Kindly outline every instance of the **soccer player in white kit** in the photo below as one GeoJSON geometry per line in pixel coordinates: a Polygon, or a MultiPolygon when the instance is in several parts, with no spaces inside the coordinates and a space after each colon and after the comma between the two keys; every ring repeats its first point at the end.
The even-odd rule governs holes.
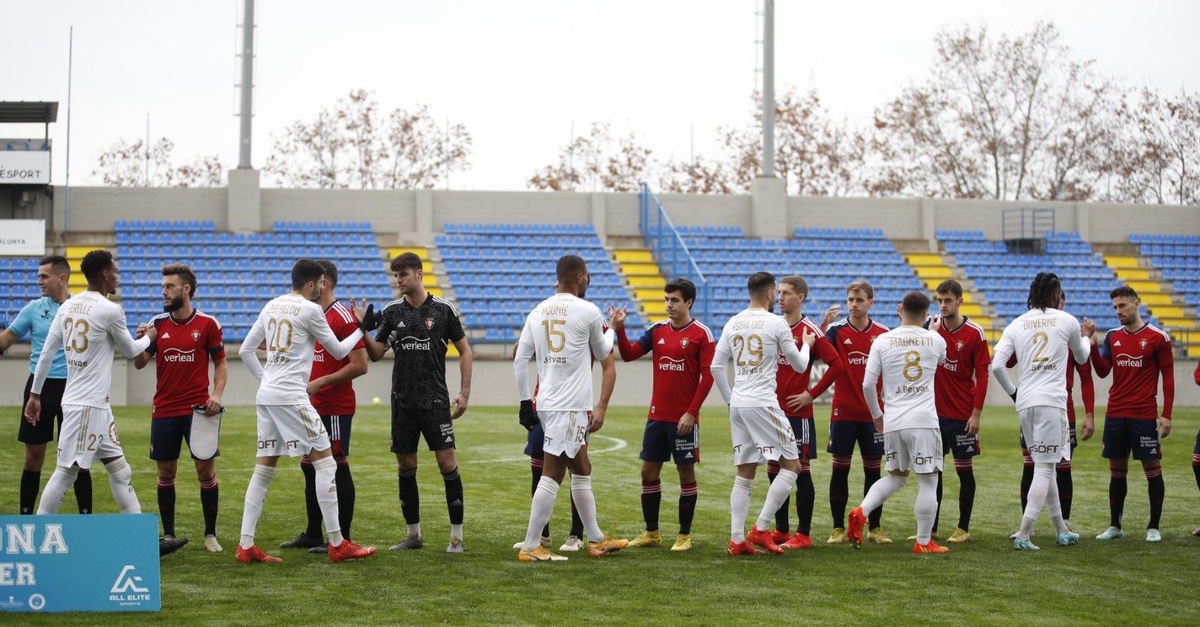
{"type": "Polygon", "coordinates": [[[877,337],[871,345],[862,387],[876,430],[883,433],[887,475],[873,484],[860,505],[851,511],[848,518],[847,536],[855,547],[861,547],[867,516],[906,484],[910,470],[917,475],[918,493],[914,506],[917,530],[913,554],[947,553],[949,549],[939,545],[930,537],[938,505],[937,492],[938,474],[942,469],[944,452],[935,401],[935,378],[938,367],[946,358],[946,343],[939,333],[922,327],[931,301],[925,293],[913,291],[905,295],[898,309],[902,325],[877,337]],[[879,379],[883,382],[884,409],[880,408],[876,392],[879,379]]]}
{"type": "Polygon", "coordinates": [[[1058,309],[1062,292],[1060,281],[1054,273],[1039,273],[1031,283],[1027,303],[1030,309],[1007,326],[995,348],[991,369],[994,377],[1015,401],[1022,432],[1034,463],[1034,475],[1019,530],[1012,537],[1014,550],[1039,550],[1030,540],[1034,524],[1043,506],[1047,507],[1056,535],[1056,545],[1063,546],[1078,544],[1079,535],[1069,530],[1063,519],[1054,469],[1058,462],[1071,459],[1068,419],[1066,415],[1066,374],[1068,350],[1077,364],[1087,363],[1091,343],[1083,340],[1079,322],[1071,315],[1058,309]],[[1008,375],[1006,363],[1015,354],[1020,375],[1018,385],[1014,385],[1008,375]]]}
{"type": "Polygon", "coordinates": [[[331,562],[365,558],[375,553],[375,547],[361,547],[343,538],[340,528],[336,483],[336,467],[329,438],[318,412],[312,407],[307,390],[317,341],[337,360],[346,357],[367,331],[378,325],[378,316],[357,306],[352,309],[360,327],[340,342],[331,329],[320,306],[315,302],[321,295],[324,268],[315,260],[301,259],[292,268],[292,292],[274,299],[265,306],[239,349],[242,361],[261,383],[256,396],[258,449],[255,468],[246,491],[240,543],[236,555],[237,562],[282,562],[280,558],[268,555],[256,546],[254,539],[257,524],[280,455],[292,457],[308,454],[314,469],[318,500],[329,539],[328,554],[331,562]],[[265,342],[266,348],[266,367],[259,362],[256,351],[265,342]]]}
{"type": "Polygon", "coordinates": [[[588,553],[592,558],[627,547],[628,540],[608,538],[598,526],[595,498],[591,486],[591,466],[587,454],[587,435],[602,428],[608,402],[615,382],[615,363],[612,355],[613,333],[605,330],[603,316],[596,305],[584,300],[590,277],[585,261],[576,255],[566,255],[557,260],[557,294],[542,302],[528,315],[518,343],[514,359],[514,371],[521,407],[519,416],[522,425],[529,429],[540,422],[544,432],[544,461],[543,474],[533,495],[527,533],[518,555],[520,561],[566,561],[566,557],[554,554],[540,543],[541,531],[551,516],[559,488],[568,465],[572,471],[571,494],[589,538],[588,553]],[[599,400],[593,408],[592,358],[601,360],[603,372],[602,388],[599,400]],[[533,410],[528,361],[536,356],[538,377],[537,410],[533,410]]]}
{"type": "Polygon", "coordinates": [[[144,351],[157,335],[152,328],[138,341],[129,334],[123,309],[107,298],[118,286],[117,267],[109,250],[93,250],[86,254],[80,267],[88,283],[88,290],[70,298],[61,305],[48,332],[35,372],[24,414],[26,420],[35,426],[41,414],[41,393],[55,354],[61,346],[66,352],[68,375],[62,399],[63,418],[58,441],[56,467],[42,494],[37,514],[57,514],[67,488],[73,485],[80,469],[89,470],[93,460],[98,456],[108,472],[111,490],[121,513],[142,513],[131,479],[132,473],[119,442],[109,402],[114,354],[117,347],[126,358],[132,358],[144,351]]]}
{"type": "Polygon", "coordinates": [[[802,337],[803,346],[798,349],[789,325],[772,311],[776,296],[776,279],[771,273],[759,272],[750,276],[747,282],[751,305],[730,319],[723,328],[710,369],[715,383],[730,409],[733,460],[737,470],[730,498],[731,538],[727,553],[731,555],[758,554],[755,544],[776,555],[784,551],[773,540],[769,527],[776,512],[795,487],[800,470],[799,451],[791,426],[779,405],[776,393],[776,378],[780,355],[784,356],[795,370],[804,372],[809,362],[810,348],[815,340],[815,334],[807,331],[802,337]],[[775,481],[771,483],[763,506],[750,532],[746,534],[744,526],[749,513],[750,498],[757,467],[768,460],[778,461],[780,469],[775,481]],[[731,390],[725,370],[731,359],[735,362],[733,386],[731,390]]]}

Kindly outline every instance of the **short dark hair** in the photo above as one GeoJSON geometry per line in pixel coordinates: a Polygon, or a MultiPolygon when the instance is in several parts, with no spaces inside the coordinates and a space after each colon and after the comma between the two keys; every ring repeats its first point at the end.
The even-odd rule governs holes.
{"type": "Polygon", "coordinates": [[[99,280],[101,274],[106,270],[113,267],[114,263],[112,253],[104,249],[96,249],[88,252],[81,261],[81,270],[89,284],[99,280]]]}
{"type": "Polygon", "coordinates": [[[42,258],[39,262],[39,266],[46,265],[52,265],[52,271],[57,274],[64,274],[69,275],[71,272],[71,268],[69,262],[64,256],[58,255],[51,255],[42,258]]]}
{"type": "Polygon", "coordinates": [[[300,259],[294,265],[292,271],[292,288],[299,291],[307,282],[318,280],[324,274],[324,270],[318,262],[310,259],[300,259]]]}
{"type": "Polygon", "coordinates": [[[905,314],[912,318],[923,317],[928,311],[931,301],[926,293],[919,291],[911,291],[906,293],[902,300],[902,308],[905,314]]]}
{"type": "Polygon", "coordinates": [[[410,252],[404,252],[392,259],[389,266],[392,271],[396,272],[402,269],[417,270],[423,271],[422,259],[414,253],[410,252]]]}
{"type": "Polygon", "coordinates": [[[758,296],[764,293],[767,288],[773,288],[776,284],[776,278],[769,272],[762,271],[752,274],[747,281],[747,287],[748,291],[751,296],[758,296]]]}
{"type": "Polygon", "coordinates": [[[861,291],[865,293],[868,299],[873,300],[874,296],[873,288],[871,284],[865,280],[858,280],[849,284],[846,289],[847,294],[853,291],[861,291]]]}
{"type": "Polygon", "coordinates": [[[324,275],[331,287],[336,287],[338,280],[338,272],[337,267],[332,261],[323,259],[317,261],[324,271],[324,275]]]}
{"type": "Polygon", "coordinates": [[[956,297],[961,298],[963,295],[962,285],[957,281],[953,279],[948,279],[942,282],[935,288],[935,293],[942,294],[951,294],[956,297]]]}
{"type": "Polygon", "coordinates": [[[195,298],[197,286],[197,278],[194,272],[187,265],[179,264],[172,264],[162,267],[162,276],[179,276],[190,288],[189,298],[195,298]]]}
{"type": "Polygon", "coordinates": [[[556,265],[556,277],[558,281],[571,281],[576,274],[587,271],[586,261],[578,255],[568,254],[559,258],[556,265]]]}
{"type": "Polygon", "coordinates": [[[1138,300],[1140,299],[1136,291],[1131,287],[1127,285],[1121,285],[1110,292],[1109,299],[1115,299],[1119,297],[1126,297],[1138,300]]]}
{"type": "Polygon", "coordinates": [[[1061,282],[1055,273],[1038,273],[1030,284],[1027,300],[1027,306],[1031,309],[1035,308],[1044,310],[1050,308],[1058,308],[1059,295],[1062,291],[1061,282]]]}
{"type": "Polygon", "coordinates": [[[780,279],[780,283],[787,284],[793,288],[797,293],[806,297],[809,293],[809,287],[805,279],[798,275],[789,275],[780,279]]]}
{"type": "Polygon", "coordinates": [[[695,302],[697,290],[695,285],[689,280],[685,278],[676,278],[667,283],[664,287],[664,293],[679,292],[685,302],[690,301],[693,303],[695,302]]]}

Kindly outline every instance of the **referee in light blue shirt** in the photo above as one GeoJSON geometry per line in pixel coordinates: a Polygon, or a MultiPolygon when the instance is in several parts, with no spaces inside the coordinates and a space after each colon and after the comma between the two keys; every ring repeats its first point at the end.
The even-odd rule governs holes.
{"type": "MultiPolygon", "coordinates": [[[[0,353],[27,335],[31,338],[30,375],[24,388],[22,408],[28,400],[34,371],[51,324],[60,305],[70,297],[68,290],[70,267],[65,257],[56,255],[43,258],[39,262],[37,282],[43,296],[28,303],[14,319],[9,327],[0,333],[0,353]]],[[[45,457],[47,443],[53,440],[55,424],[61,429],[62,418],[61,401],[65,387],[67,372],[65,352],[61,349],[54,357],[51,370],[42,391],[41,417],[36,426],[21,418],[17,439],[25,444],[25,457],[20,486],[20,515],[32,515],[35,511],[35,502],[40,486],[40,476],[45,457]]],[[[74,489],[80,514],[92,513],[92,483],[89,471],[80,469],[74,489]]]]}

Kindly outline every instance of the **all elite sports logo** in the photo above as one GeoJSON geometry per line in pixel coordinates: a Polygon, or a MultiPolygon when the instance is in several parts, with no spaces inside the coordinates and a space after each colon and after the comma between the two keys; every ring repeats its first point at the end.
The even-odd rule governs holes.
{"type": "Polygon", "coordinates": [[[136,574],[136,567],[126,563],[116,578],[110,590],[109,601],[125,607],[136,607],[152,600],[149,588],[142,585],[142,577],[136,574]]]}

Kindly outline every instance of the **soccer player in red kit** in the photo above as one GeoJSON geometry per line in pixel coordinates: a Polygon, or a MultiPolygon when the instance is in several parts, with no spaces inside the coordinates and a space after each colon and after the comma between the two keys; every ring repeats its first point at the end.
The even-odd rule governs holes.
{"type": "MultiPolygon", "coordinates": [[[[939,333],[946,343],[946,359],[938,366],[935,378],[935,402],[943,441],[943,454],[952,453],[956,472],[960,480],[959,506],[960,514],[956,529],[946,540],[952,544],[970,541],[969,525],[975,498],[976,487],[972,458],[980,453],[979,430],[980,418],[986,396],[991,360],[986,336],[982,328],[960,313],[963,297],[962,287],[957,281],[950,279],[939,284],[934,291],[940,315],[930,319],[926,326],[939,333]]],[[[943,490],[943,473],[939,471],[936,495],[939,506],[933,522],[933,538],[937,537],[943,490]]]]}
{"type": "MultiPolygon", "coordinates": [[[[811,524],[815,498],[815,490],[810,469],[810,461],[817,456],[814,415],[812,405],[814,399],[820,397],[841,375],[844,366],[837,352],[816,323],[801,312],[809,292],[808,284],[801,276],[784,276],[780,281],[778,301],[784,318],[791,328],[793,337],[799,342],[806,331],[815,336],[810,363],[802,372],[795,371],[781,354],[777,374],[776,392],[778,401],[793,430],[799,448],[801,469],[797,481],[797,534],[789,535],[789,503],[787,499],[776,513],[776,529],[773,533],[774,542],[783,549],[802,549],[811,547],[811,524]],[[813,360],[820,359],[828,368],[815,384],[810,387],[813,360]]],[[[768,478],[773,482],[780,469],[777,461],[767,461],[768,478]]]]}
{"type": "MultiPolygon", "coordinates": [[[[1094,433],[1094,384],[1090,363],[1077,364],[1070,358],[1066,367],[1067,409],[1070,444],[1073,451],[1080,440],[1087,441],[1094,433]],[[1085,418],[1078,434],[1073,395],[1076,376],[1078,376],[1081,400],[1085,410],[1085,418]]],[[[1073,492],[1072,462],[1068,459],[1059,461],[1056,465],[1056,481],[1063,518],[1069,529],[1073,492]]],[[[1034,463],[1022,434],[1021,441],[1024,467],[1021,482],[1021,508],[1025,508],[1034,473],[1034,463]]],[[[1065,309],[1065,293],[1061,295],[1059,309],[1065,309]]],[[[1013,367],[1016,363],[1015,356],[1009,360],[1008,367],[1013,367]]]]}
{"type": "MultiPolygon", "coordinates": [[[[344,359],[336,359],[317,341],[314,350],[314,356],[308,389],[311,402],[321,418],[329,437],[336,466],[335,477],[339,506],[339,520],[343,537],[350,540],[356,492],[348,460],[350,448],[352,421],[358,403],[351,380],[367,373],[368,359],[364,342],[360,341],[344,359]]],[[[316,472],[308,455],[301,455],[300,463],[305,482],[305,496],[307,519],[306,529],[295,539],[281,543],[280,548],[306,548],[311,553],[327,553],[328,549],[321,531],[322,514],[316,493],[316,472]]],[[[323,269],[325,286],[316,302],[323,308],[328,325],[339,340],[348,337],[358,326],[350,309],[336,299],[335,292],[338,280],[338,269],[332,261],[317,260],[323,269]]]]}
{"type": "MultiPolygon", "coordinates": [[[[221,401],[227,379],[227,368],[221,326],[215,318],[195,309],[191,302],[197,290],[197,277],[187,265],[173,264],[162,268],[162,296],[164,313],[155,316],[149,324],[138,325],[138,338],[152,325],[157,329],[157,337],[144,352],[133,359],[135,368],[141,369],[153,359],[156,366],[157,383],[152,410],[150,458],[156,461],[158,506],[164,534],[160,541],[160,552],[170,552],[187,543],[187,538],[175,539],[175,481],[182,442],[186,439],[191,450],[193,414],[195,409],[202,409],[205,416],[216,416],[223,411],[221,401]],[[212,387],[210,392],[209,365],[213,368],[212,387]]],[[[219,501],[219,489],[215,466],[219,449],[205,460],[192,454],[200,486],[200,497],[205,527],[205,548],[213,553],[223,550],[215,535],[219,501]]]]}
{"type": "Polygon", "coordinates": [[[1103,434],[1103,457],[1109,459],[1110,475],[1109,497],[1111,526],[1096,539],[1107,540],[1123,537],[1122,520],[1127,487],[1128,456],[1141,460],[1148,485],[1150,516],[1145,538],[1147,542],[1161,542],[1159,526],[1165,492],[1162,474],[1160,439],[1169,436],[1174,395],[1173,355],[1170,337],[1165,331],[1142,321],[1139,311],[1140,300],[1135,290],[1128,286],[1120,286],[1109,293],[1121,327],[1108,331],[1101,340],[1095,337],[1095,322],[1085,319],[1081,330],[1098,348],[1092,351],[1091,363],[1095,374],[1102,378],[1112,373],[1113,381],[1110,389],[1103,434]],[[1162,413],[1158,413],[1157,396],[1160,375],[1162,380],[1163,400],[1162,413]]]}
{"type": "MultiPolygon", "coordinates": [[[[845,511],[848,499],[848,480],[854,446],[858,445],[864,468],[864,496],[880,477],[884,447],[883,434],[876,431],[862,389],[871,343],[889,329],[869,318],[869,311],[873,303],[873,288],[867,281],[857,281],[848,285],[846,304],[849,317],[832,323],[826,331],[828,340],[838,352],[844,368],[835,388],[832,404],[828,451],[832,457],[832,473],[829,492],[834,529],[826,543],[839,544],[846,542],[845,511]]],[[[869,523],[868,540],[878,544],[889,544],[893,542],[880,529],[882,506],[868,513],[869,523]]]]}
{"type": "Polygon", "coordinates": [[[629,542],[629,547],[652,547],[660,545],[659,516],[661,500],[661,469],[668,459],[674,459],[680,480],[679,514],[680,528],[671,551],[686,551],[692,547],[691,525],[698,497],[695,466],[699,461],[699,410],[714,384],[709,370],[715,350],[715,342],[711,330],[690,314],[696,295],[696,286],[688,279],[678,278],[664,285],[665,303],[669,320],[652,325],[635,343],[630,343],[625,332],[626,310],[610,308],[609,313],[622,361],[629,362],[651,353],[653,357],[653,392],[640,455],[642,486],[641,504],[646,527],[640,536],[629,542]]]}

